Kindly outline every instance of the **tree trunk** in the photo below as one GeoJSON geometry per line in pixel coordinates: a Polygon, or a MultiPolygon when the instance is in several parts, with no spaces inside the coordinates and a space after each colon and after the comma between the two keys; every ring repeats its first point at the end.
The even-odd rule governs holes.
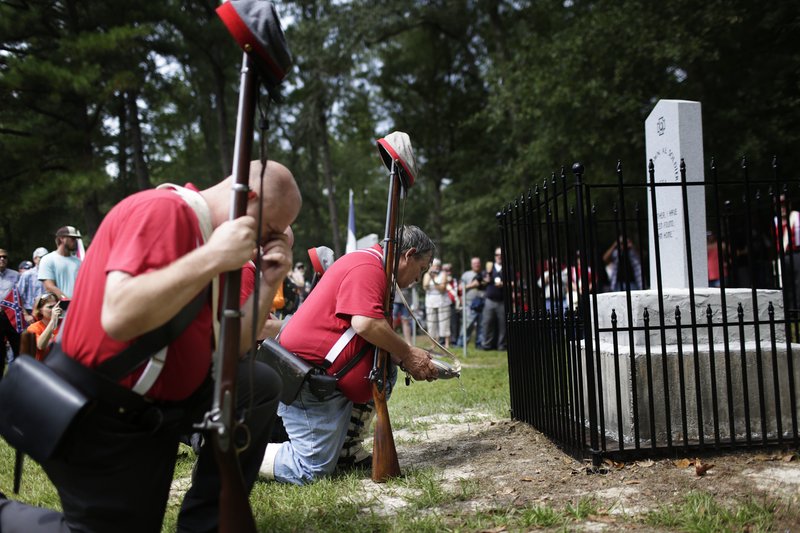
{"type": "Polygon", "coordinates": [[[332,235],[335,257],[341,257],[341,249],[338,217],[335,199],[335,189],[327,126],[327,118],[325,112],[325,107],[322,101],[317,102],[318,133],[320,144],[322,151],[322,160],[325,186],[328,188],[328,205],[331,224],[332,235]]]}
{"type": "Polygon", "coordinates": [[[221,163],[222,176],[227,176],[231,174],[232,154],[229,131],[227,111],[225,103],[225,92],[226,82],[224,72],[215,62],[212,66],[215,81],[214,88],[217,121],[218,125],[219,151],[221,163]]]}
{"type": "Polygon", "coordinates": [[[134,166],[137,182],[138,190],[145,190],[152,187],[147,166],[144,155],[144,149],[137,102],[137,93],[132,91],[127,93],[128,113],[130,120],[131,142],[132,140],[134,166]]]}
{"type": "Polygon", "coordinates": [[[120,93],[117,99],[118,107],[119,132],[118,139],[118,153],[117,158],[118,174],[117,178],[123,195],[127,196],[133,192],[130,183],[130,176],[128,170],[128,126],[126,98],[124,93],[120,93]]]}

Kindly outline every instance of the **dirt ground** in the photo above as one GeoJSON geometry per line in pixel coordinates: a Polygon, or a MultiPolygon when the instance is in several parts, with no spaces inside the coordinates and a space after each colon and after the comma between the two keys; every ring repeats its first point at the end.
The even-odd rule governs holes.
{"type": "MultiPolygon", "coordinates": [[[[725,504],[744,501],[752,496],[758,503],[775,502],[795,510],[776,522],[776,531],[799,531],[797,507],[800,502],[800,456],[792,450],[771,450],[764,452],[740,452],[709,456],[637,461],[624,464],[608,461],[599,469],[592,468],[591,463],[579,461],[563,452],[546,437],[525,423],[508,420],[496,420],[483,413],[464,413],[462,421],[451,417],[421,421],[430,429],[418,431],[403,430],[394,432],[401,468],[411,467],[443,469],[444,480],[456,485],[459,479],[478,479],[480,492],[464,504],[467,510],[487,510],[538,504],[560,509],[585,497],[595,498],[600,510],[582,529],[614,530],[619,528],[647,530],[635,518],[661,506],[680,503],[687,492],[694,490],[712,493],[718,503],[725,504]]],[[[402,498],[391,498],[384,494],[382,498],[390,513],[392,506],[403,507],[402,498]]],[[[365,479],[365,487],[375,491],[387,490],[365,479]]]]}

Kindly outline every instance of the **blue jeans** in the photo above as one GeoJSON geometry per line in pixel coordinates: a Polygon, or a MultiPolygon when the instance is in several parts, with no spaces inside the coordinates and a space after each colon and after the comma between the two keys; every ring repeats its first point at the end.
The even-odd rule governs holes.
{"type": "MultiPolygon", "coordinates": [[[[467,304],[466,331],[466,342],[468,342],[473,330],[475,331],[476,340],[475,344],[478,348],[482,343],[481,318],[482,313],[473,308],[471,305],[467,304]]],[[[463,346],[465,341],[463,338],[463,332],[459,328],[459,336],[457,344],[459,346],[463,346]]]]}
{"type": "MultiPolygon", "coordinates": [[[[332,474],[335,469],[346,437],[351,415],[353,403],[338,390],[321,402],[310,390],[308,381],[301,388],[297,398],[291,405],[279,404],[278,415],[282,420],[289,440],[280,444],[273,461],[271,475],[277,481],[299,485],[310,483],[323,476],[332,474]]],[[[391,364],[388,368],[387,377],[388,381],[387,400],[390,398],[398,376],[397,365],[391,364]]]]}
{"type": "Polygon", "coordinates": [[[331,474],[335,469],[346,436],[353,403],[337,390],[328,398],[321,402],[310,390],[308,383],[304,383],[296,400],[290,405],[280,404],[278,411],[290,440],[282,444],[275,457],[274,464],[274,477],[278,481],[301,485],[309,483],[322,476],[331,474]]]}

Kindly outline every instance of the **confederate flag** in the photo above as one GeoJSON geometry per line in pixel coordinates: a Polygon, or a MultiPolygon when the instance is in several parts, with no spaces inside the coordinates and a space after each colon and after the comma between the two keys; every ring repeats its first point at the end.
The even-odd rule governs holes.
{"type": "Polygon", "coordinates": [[[4,300],[0,301],[0,307],[4,311],[10,322],[17,332],[20,333],[25,330],[27,326],[22,313],[22,307],[19,294],[16,288],[10,290],[4,300]]]}

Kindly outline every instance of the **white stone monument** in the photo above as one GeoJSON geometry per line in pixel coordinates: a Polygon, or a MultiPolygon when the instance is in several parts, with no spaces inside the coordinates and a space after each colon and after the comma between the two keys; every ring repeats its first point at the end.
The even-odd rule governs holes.
{"type": "MultiPolygon", "coordinates": [[[[677,186],[656,188],[658,235],[660,250],[662,286],[666,288],[689,288],[689,282],[684,211],[681,187],[680,165],[681,159],[685,161],[687,182],[704,182],[704,166],[701,103],[682,100],[660,100],[646,120],[645,125],[647,159],[646,164],[647,179],[649,184],[648,161],[653,160],[656,183],[669,183],[677,186]]],[[[688,186],[687,193],[693,281],[696,288],[708,287],[706,235],[705,191],[703,186],[688,186]]],[[[652,208],[648,194],[648,204],[650,256],[650,288],[656,288],[656,267],[652,217],[652,208]]]]}
{"type": "MultiPolygon", "coordinates": [[[[654,161],[655,182],[676,185],[656,187],[657,235],[653,235],[653,220],[649,219],[650,290],[596,294],[598,341],[593,347],[599,386],[597,390],[606,436],[629,447],[639,438],[641,445],[707,441],[752,438],[790,437],[793,420],[800,419],[800,399],[792,397],[794,384],[800,384],[800,347],[787,340],[782,291],[744,288],[726,288],[724,305],[720,289],[708,289],[705,196],[703,186],[687,186],[687,208],[694,290],[690,288],[683,194],[681,189],[680,161],[685,160],[687,183],[704,183],[701,103],[677,100],[660,100],[646,121],[647,162],[654,161]],[[657,290],[655,246],[659,242],[662,290],[657,290]],[[674,310],[681,310],[680,327],[674,310]]],[[[584,408],[588,410],[588,385],[584,374],[584,408]]]]}

